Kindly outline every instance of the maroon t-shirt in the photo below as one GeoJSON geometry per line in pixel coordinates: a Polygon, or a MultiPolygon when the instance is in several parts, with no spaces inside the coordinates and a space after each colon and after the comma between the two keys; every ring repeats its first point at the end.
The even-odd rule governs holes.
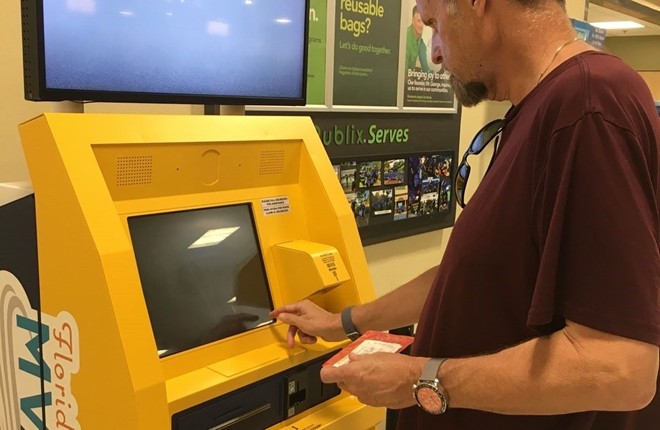
{"type": "MultiPolygon", "coordinates": [[[[507,114],[500,151],[493,165],[456,222],[440,268],[423,311],[413,347],[413,355],[433,357],[463,357],[491,353],[561,329],[567,320],[610,333],[660,346],[660,283],[659,172],[660,124],[650,92],[640,77],[618,58],[592,50],[567,60],[553,71],[507,114]]],[[[400,411],[399,429],[484,430],[647,430],[658,428],[658,395],[653,404],[641,412],[617,413],[591,412],[551,416],[512,416],[465,409],[451,409],[439,417],[424,412],[417,406],[400,411]]]]}

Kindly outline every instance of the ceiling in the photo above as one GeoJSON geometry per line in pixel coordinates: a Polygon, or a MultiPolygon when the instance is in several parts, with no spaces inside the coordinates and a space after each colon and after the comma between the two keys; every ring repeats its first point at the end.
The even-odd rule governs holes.
{"type": "Polygon", "coordinates": [[[660,0],[591,0],[588,7],[588,22],[613,21],[633,21],[645,26],[645,28],[625,30],[607,30],[606,37],[617,36],[660,36],[660,0]]]}

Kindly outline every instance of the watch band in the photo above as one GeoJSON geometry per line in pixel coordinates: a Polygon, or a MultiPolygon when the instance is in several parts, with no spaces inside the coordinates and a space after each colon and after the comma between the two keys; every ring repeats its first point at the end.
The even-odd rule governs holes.
{"type": "Polygon", "coordinates": [[[440,368],[443,363],[448,358],[430,358],[424,366],[421,375],[419,379],[421,381],[434,381],[437,379],[439,379],[437,374],[438,374],[440,368]]]}
{"type": "Polygon", "coordinates": [[[357,329],[354,324],[352,320],[351,314],[353,306],[348,306],[342,310],[341,315],[341,320],[342,326],[345,332],[347,337],[352,341],[357,339],[362,335],[357,329]]]}
{"type": "Polygon", "coordinates": [[[447,392],[441,384],[438,374],[441,366],[447,358],[432,358],[427,361],[422,369],[422,373],[417,383],[413,385],[413,397],[419,406],[426,412],[436,415],[443,414],[449,407],[449,396],[447,392]]]}

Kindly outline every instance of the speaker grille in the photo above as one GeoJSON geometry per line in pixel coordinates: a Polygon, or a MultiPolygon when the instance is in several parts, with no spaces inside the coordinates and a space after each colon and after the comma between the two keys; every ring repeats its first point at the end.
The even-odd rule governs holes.
{"type": "Polygon", "coordinates": [[[27,0],[22,0],[22,12],[21,16],[22,22],[22,36],[23,56],[24,94],[27,100],[33,100],[33,79],[32,72],[33,68],[31,62],[33,57],[31,39],[31,34],[33,25],[33,21],[30,20],[31,13],[31,3],[27,0]]]}
{"type": "Polygon", "coordinates": [[[142,156],[125,156],[117,157],[116,182],[116,186],[142,185],[151,183],[152,177],[152,156],[148,155],[142,156]]]}
{"type": "Polygon", "coordinates": [[[280,174],[284,173],[285,150],[273,150],[271,151],[262,151],[261,153],[259,175],[280,174]]]}

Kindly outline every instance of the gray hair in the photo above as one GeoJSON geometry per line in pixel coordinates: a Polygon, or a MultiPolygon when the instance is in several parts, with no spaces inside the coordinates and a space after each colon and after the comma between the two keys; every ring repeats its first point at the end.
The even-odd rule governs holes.
{"type": "MultiPolygon", "coordinates": [[[[511,0],[516,2],[520,5],[524,7],[532,8],[542,3],[547,0],[511,0]]],[[[456,12],[456,9],[458,0],[445,0],[445,4],[447,8],[447,10],[450,14],[456,12]]],[[[566,4],[566,0],[553,0],[565,8],[566,4]]]]}
{"type": "MultiPolygon", "coordinates": [[[[514,0],[522,6],[527,7],[533,7],[538,5],[544,2],[546,0],[514,0]]],[[[559,4],[563,7],[565,8],[566,4],[566,0],[554,0],[555,2],[559,4]]]]}

